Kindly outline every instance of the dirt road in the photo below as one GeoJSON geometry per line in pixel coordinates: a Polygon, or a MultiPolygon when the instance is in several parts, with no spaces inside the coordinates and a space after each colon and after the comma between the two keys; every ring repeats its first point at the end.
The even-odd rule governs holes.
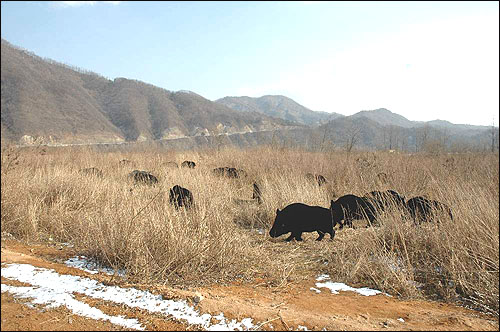
{"type": "MultiPolygon", "coordinates": [[[[161,287],[133,286],[157,294],[161,294],[164,298],[176,300],[184,299],[201,313],[209,313],[215,316],[222,312],[227,320],[234,319],[240,321],[246,318],[251,318],[253,323],[252,329],[265,330],[478,330],[498,330],[498,319],[471,310],[442,303],[421,301],[403,301],[381,294],[373,296],[365,296],[350,292],[342,292],[333,295],[329,290],[323,290],[319,293],[310,289],[316,287],[316,280],[290,284],[280,289],[267,287],[265,280],[257,280],[251,284],[234,283],[228,286],[217,285],[200,289],[184,290],[161,287]]],[[[1,292],[1,330],[127,330],[127,328],[104,321],[82,317],[65,308],[48,309],[43,305],[31,304],[29,299],[16,298],[10,292],[1,292]]],[[[10,263],[28,264],[41,268],[52,269],[62,275],[75,275],[96,280],[106,285],[114,285],[122,287],[132,287],[117,278],[113,278],[103,273],[91,274],[79,269],[66,266],[63,262],[75,254],[72,249],[64,246],[27,245],[11,240],[3,240],[1,256],[2,269],[10,263]]],[[[200,330],[200,325],[189,325],[186,321],[173,319],[173,317],[102,300],[94,299],[75,293],[75,297],[109,315],[120,316],[137,319],[146,330],[200,330]]],[[[29,286],[22,282],[5,278],[2,272],[2,284],[13,286],[29,286]]]]}

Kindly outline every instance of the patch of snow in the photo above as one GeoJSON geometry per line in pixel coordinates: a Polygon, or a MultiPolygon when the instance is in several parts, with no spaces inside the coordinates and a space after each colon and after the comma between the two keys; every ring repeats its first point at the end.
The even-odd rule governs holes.
{"type": "Polygon", "coordinates": [[[330,280],[330,279],[329,275],[325,274],[323,274],[319,275],[316,279],[317,281],[330,280]]]}
{"type": "Polygon", "coordinates": [[[321,291],[319,289],[312,287],[311,286],[310,290],[315,291],[317,293],[321,293],[321,291]]]}
{"type": "Polygon", "coordinates": [[[75,299],[73,293],[78,293],[92,298],[105,300],[135,308],[143,309],[152,312],[171,316],[178,320],[182,320],[191,325],[199,325],[206,330],[248,330],[254,327],[251,318],[246,318],[239,322],[233,320],[227,323],[223,313],[213,317],[220,322],[211,326],[211,314],[201,314],[185,301],[164,300],[161,295],[155,295],[147,291],[138,290],[134,288],[123,288],[116,286],[107,286],[92,279],[69,275],[61,275],[52,269],[38,268],[28,264],[2,264],[1,274],[4,278],[15,280],[32,285],[31,287],[15,287],[1,284],[1,292],[9,292],[15,295],[26,298],[33,298],[32,303],[45,304],[49,307],[65,306],[76,314],[97,319],[104,319],[121,326],[143,330],[145,328],[135,319],[127,319],[120,316],[110,316],[103,313],[98,309],[90,306],[75,299]]]}
{"type": "Polygon", "coordinates": [[[405,322],[403,318],[398,318],[397,320],[403,323],[405,322]]]}
{"type": "Polygon", "coordinates": [[[231,322],[227,323],[223,313],[221,313],[217,316],[213,317],[221,321],[217,324],[212,325],[208,327],[207,326],[207,330],[212,331],[232,331],[236,330],[241,331],[243,330],[243,327],[245,327],[245,330],[249,330],[255,326],[252,324],[252,320],[251,318],[247,318],[243,319],[240,323],[236,322],[236,320],[231,320],[231,322]]]}
{"type": "Polygon", "coordinates": [[[34,304],[45,304],[49,308],[56,308],[61,306],[65,306],[75,314],[86,317],[98,320],[106,320],[116,325],[139,330],[144,330],[144,327],[135,319],[127,319],[122,316],[110,316],[104,313],[99,309],[91,307],[87,304],[76,300],[71,293],[61,292],[57,290],[44,287],[40,288],[30,287],[17,287],[1,284],[1,293],[8,292],[19,298],[32,298],[33,304],[27,303],[32,309],[34,304]]]}
{"type": "MultiPolygon", "coordinates": [[[[370,296],[379,294],[383,293],[381,291],[368,288],[355,288],[345,285],[347,284],[335,282],[328,281],[324,282],[320,282],[316,283],[316,287],[321,288],[328,288],[334,294],[338,294],[339,291],[353,291],[365,296],[370,296]]],[[[330,280],[329,275],[323,274],[318,276],[316,280],[321,281],[330,280]]],[[[382,294],[389,295],[384,293],[382,294]]]]}
{"type": "Polygon", "coordinates": [[[298,330],[306,331],[310,331],[307,329],[307,327],[299,325],[298,326],[298,330]]]}
{"type": "Polygon", "coordinates": [[[367,288],[355,288],[348,286],[347,285],[343,283],[333,282],[326,282],[324,283],[316,283],[316,286],[320,288],[325,287],[325,288],[329,288],[333,294],[338,294],[340,290],[341,291],[353,291],[365,296],[377,295],[378,294],[382,292],[380,291],[367,288]]]}
{"type": "MultiPolygon", "coordinates": [[[[77,268],[89,273],[94,274],[101,272],[105,273],[109,275],[113,275],[116,273],[113,269],[101,266],[94,261],[88,259],[84,256],[76,256],[71,258],[70,258],[64,262],[67,266],[77,268]]],[[[125,270],[117,270],[116,274],[123,277],[125,276],[125,270]]]]}

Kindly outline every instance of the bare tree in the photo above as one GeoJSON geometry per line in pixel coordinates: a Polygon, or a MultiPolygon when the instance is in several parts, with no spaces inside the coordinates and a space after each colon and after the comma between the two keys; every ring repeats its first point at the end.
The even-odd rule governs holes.
{"type": "Polygon", "coordinates": [[[498,136],[498,130],[494,125],[494,117],[493,119],[491,128],[489,132],[491,140],[491,151],[492,153],[495,152],[495,147],[497,146],[498,136]]]}
{"type": "Polygon", "coordinates": [[[401,137],[401,150],[404,151],[409,151],[408,135],[402,134],[401,137]]]}
{"type": "Polygon", "coordinates": [[[325,124],[325,129],[324,127],[323,136],[320,145],[320,150],[323,151],[327,142],[329,136],[330,126],[331,122],[329,122],[325,124]]]}
{"type": "Polygon", "coordinates": [[[277,150],[282,147],[281,146],[280,140],[277,134],[279,132],[276,130],[274,130],[273,133],[271,140],[270,145],[273,150],[277,150]]]}
{"type": "Polygon", "coordinates": [[[383,132],[383,138],[382,145],[381,149],[387,149],[387,145],[386,143],[388,134],[387,136],[387,126],[384,126],[382,130],[383,132]]]}
{"type": "Polygon", "coordinates": [[[391,150],[394,148],[394,144],[396,143],[396,127],[392,125],[389,125],[389,135],[388,140],[389,138],[389,144],[388,149],[391,150]]]}
{"type": "Polygon", "coordinates": [[[449,142],[450,136],[451,136],[448,128],[443,128],[440,132],[440,143],[443,149],[447,149],[448,145],[448,140],[449,142]]]}
{"type": "Polygon", "coordinates": [[[361,132],[361,127],[358,125],[351,122],[351,124],[347,126],[346,130],[346,139],[345,148],[347,152],[351,152],[352,149],[359,140],[361,132]]]}
{"type": "Polygon", "coordinates": [[[415,138],[415,148],[416,152],[419,152],[426,144],[429,138],[430,132],[430,127],[427,123],[422,127],[416,128],[415,131],[416,131],[415,138]]]}

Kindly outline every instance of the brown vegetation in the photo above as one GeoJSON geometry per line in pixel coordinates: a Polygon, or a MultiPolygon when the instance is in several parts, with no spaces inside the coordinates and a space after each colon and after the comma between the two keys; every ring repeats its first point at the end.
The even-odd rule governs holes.
{"type": "Polygon", "coordinates": [[[185,286],[261,278],[278,289],[293,281],[308,279],[326,272],[335,280],[354,285],[370,286],[402,298],[429,298],[464,304],[498,316],[499,284],[499,154],[418,154],[321,152],[265,147],[244,150],[230,149],[187,151],[152,149],[140,151],[109,151],[105,153],[87,148],[43,148],[3,148],[1,171],[1,230],[31,243],[50,239],[73,243],[81,253],[118,268],[125,268],[130,282],[185,286]],[[316,234],[304,233],[304,243],[284,243],[283,238],[271,239],[268,234],[277,210],[295,202],[328,207],[331,200],[346,194],[363,195],[369,191],[393,189],[406,197],[423,196],[445,203],[452,208],[454,220],[416,226],[398,209],[380,210],[379,227],[338,230],[334,241],[314,241],[316,234]],[[168,201],[168,191],[175,183],[187,188],[193,193],[196,204],[193,209],[175,209],[168,201]],[[134,186],[126,177],[135,168],[148,170],[161,180],[156,186],[134,186]],[[228,179],[214,175],[212,169],[230,164],[245,170],[249,176],[239,179],[228,179]],[[235,204],[236,200],[252,198],[254,181],[259,183],[263,204],[235,204]],[[307,172],[323,174],[329,182],[321,187],[303,177],[307,172]],[[165,167],[164,163],[171,160],[178,164],[185,160],[196,160],[196,169],[165,167]],[[78,170],[94,166],[104,172],[102,178],[83,175],[78,170]],[[117,166],[122,159],[132,160],[135,166],[117,166]],[[387,180],[383,183],[376,174],[387,173],[387,180]]]}

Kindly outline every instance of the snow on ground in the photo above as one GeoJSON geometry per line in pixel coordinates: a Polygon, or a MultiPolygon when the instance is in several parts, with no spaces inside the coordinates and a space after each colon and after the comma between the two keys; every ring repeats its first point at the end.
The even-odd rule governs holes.
{"type": "MultiPolygon", "coordinates": [[[[105,273],[109,275],[114,275],[114,270],[110,268],[100,266],[100,265],[93,261],[88,259],[84,256],[75,256],[65,261],[65,265],[72,267],[77,268],[89,273],[94,274],[101,272],[105,273]]],[[[118,270],[116,274],[123,277],[125,276],[125,270],[118,270]]]]}
{"type": "Polygon", "coordinates": [[[311,286],[310,290],[315,291],[317,293],[321,293],[321,291],[319,289],[312,287],[311,286]]]}
{"type": "MultiPolygon", "coordinates": [[[[136,319],[128,319],[123,316],[111,316],[104,313],[100,310],[76,299],[73,293],[78,293],[96,299],[100,299],[173,317],[192,325],[198,325],[207,330],[248,330],[255,328],[251,318],[245,318],[239,322],[232,320],[228,322],[222,313],[213,317],[209,314],[201,314],[183,300],[176,301],[163,299],[161,295],[155,295],[147,291],[138,290],[134,288],[123,288],[116,286],[106,286],[93,279],[69,275],[61,275],[52,269],[38,268],[28,264],[3,264],[1,271],[2,277],[32,285],[25,287],[18,287],[2,284],[1,292],[8,292],[18,297],[33,299],[26,305],[41,304],[51,308],[64,306],[74,313],[89,318],[106,320],[123,327],[142,330],[146,328],[136,319]],[[213,320],[219,322],[212,324],[213,320]]],[[[382,292],[367,288],[354,288],[341,283],[332,282],[327,274],[323,274],[317,277],[316,289],[311,286],[310,290],[320,293],[319,288],[329,288],[334,295],[340,291],[353,291],[366,296],[375,295],[382,292]]],[[[114,274],[112,269],[102,267],[83,256],[76,256],[69,259],[64,263],[68,266],[81,269],[92,274],[100,272],[114,274]]],[[[119,270],[117,274],[123,276],[126,272],[119,270]]],[[[299,329],[307,330],[302,325],[299,329]]]]}
{"type": "Polygon", "coordinates": [[[251,318],[246,318],[239,322],[235,320],[227,321],[222,313],[213,317],[220,322],[211,324],[212,315],[208,314],[201,314],[183,300],[177,301],[163,299],[161,295],[155,295],[147,291],[138,290],[133,288],[123,288],[115,286],[106,286],[92,279],[69,275],[60,275],[54,269],[37,268],[28,264],[2,264],[1,275],[5,278],[33,285],[29,287],[18,287],[1,284],[1,291],[10,293],[18,297],[32,299],[32,303],[45,305],[50,308],[65,306],[73,313],[90,318],[107,320],[115,324],[129,328],[141,330],[146,329],[135,319],[127,319],[122,316],[110,316],[76,299],[73,293],[78,293],[95,299],[99,299],[163,314],[172,316],[176,319],[184,321],[191,325],[199,325],[208,330],[248,330],[254,327],[251,318]]]}
{"type": "MultiPolygon", "coordinates": [[[[330,289],[333,294],[338,294],[339,291],[353,291],[365,296],[376,295],[382,293],[381,291],[368,288],[355,288],[345,285],[347,284],[329,281],[330,279],[329,275],[325,274],[321,274],[323,275],[318,276],[316,280],[319,281],[327,281],[325,282],[317,282],[316,285],[317,288],[326,288],[330,289]]],[[[318,289],[312,287],[311,290],[318,292],[318,289]]],[[[388,294],[383,293],[387,296],[388,294]]]]}
{"type": "Polygon", "coordinates": [[[90,279],[67,275],[60,275],[53,270],[39,268],[26,264],[9,264],[2,267],[1,271],[2,277],[16,280],[33,285],[32,287],[18,287],[1,284],[1,292],[8,292],[17,297],[24,298],[31,298],[33,304],[41,304],[45,305],[49,308],[55,308],[61,306],[65,306],[75,314],[89,318],[107,320],[114,324],[129,328],[144,330],[141,324],[135,319],[125,319],[121,316],[110,316],[105,314],[100,310],[75,299],[73,292],[88,293],[88,291],[97,290],[99,286],[96,282],[90,279]]]}

